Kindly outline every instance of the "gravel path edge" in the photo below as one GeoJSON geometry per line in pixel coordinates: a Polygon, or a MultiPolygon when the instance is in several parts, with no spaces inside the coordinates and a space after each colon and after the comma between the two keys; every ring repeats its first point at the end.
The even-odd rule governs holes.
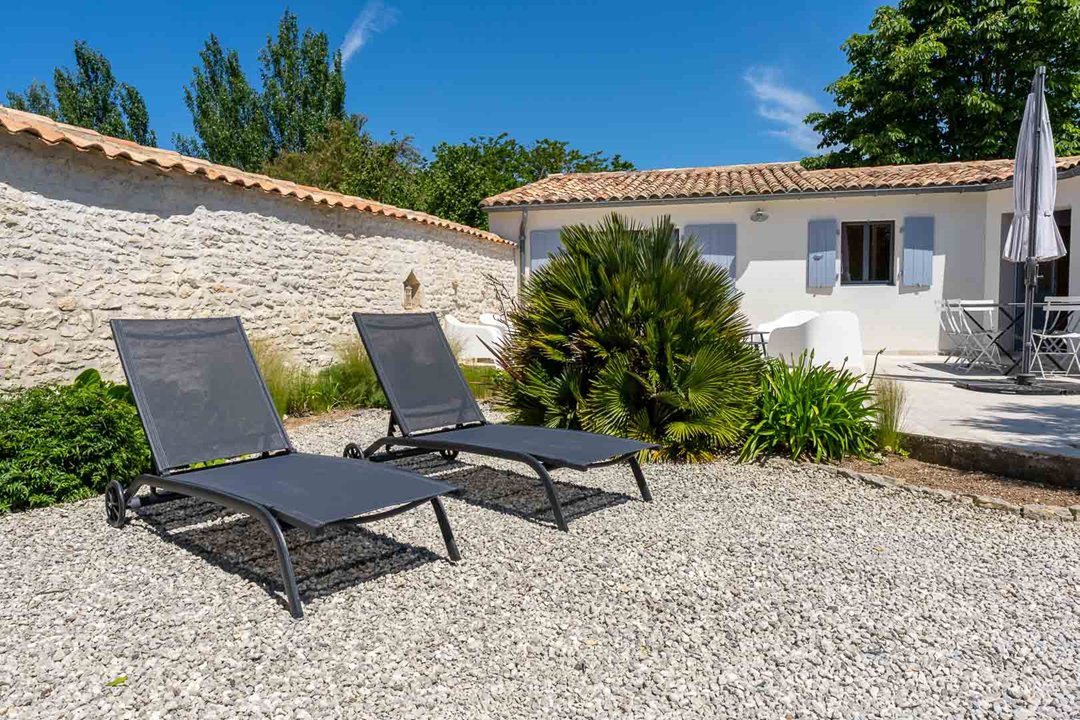
{"type": "Polygon", "coordinates": [[[950,490],[935,488],[909,483],[902,479],[888,475],[865,473],[849,469],[821,463],[806,463],[806,465],[823,469],[839,476],[857,480],[882,489],[893,489],[938,498],[942,501],[973,505],[985,509],[1019,515],[1028,519],[1057,522],[1080,522],[1080,505],[1064,506],[1030,503],[1022,505],[1011,503],[1000,497],[967,493],[957,493],[950,490]]]}

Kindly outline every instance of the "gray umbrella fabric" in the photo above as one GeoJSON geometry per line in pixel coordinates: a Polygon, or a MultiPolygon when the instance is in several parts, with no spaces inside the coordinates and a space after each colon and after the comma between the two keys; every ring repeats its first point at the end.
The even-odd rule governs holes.
{"type": "Polygon", "coordinates": [[[1017,383],[1030,386],[1035,382],[1032,370],[1033,351],[1032,340],[1035,296],[1039,261],[1063,257],[1066,251],[1054,218],[1057,172],[1053,139],[1044,94],[1046,67],[1038,67],[1026,103],[1018,141],[1014,181],[1014,216],[1005,245],[1003,256],[1007,261],[1024,263],[1024,307],[1022,327],[1022,358],[1017,383]]]}
{"type": "MultiPolygon", "coordinates": [[[[1028,95],[1017,145],[1014,179],[1014,215],[1005,244],[1003,258],[1014,263],[1023,263],[1028,259],[1032,217],[1032,192],[1037,191],[1034,221],[1035,242],[1031,254],[1037,261],[1048,261],[1065,256],[1066,250],[1054,218],[1057,172],[1053,137],[1045,101],[1034,93],[1028,95]],[[1041,132],[1036,134],[1037,124],[1041,132]],[[1033,162],[1037,153],[1037,165],[1033,162]],[[1039,147],[1035,147],[1037,139],[1039,147]]],[[[1037,89],[1041,95],[1041,86],[1037,89]]]]}

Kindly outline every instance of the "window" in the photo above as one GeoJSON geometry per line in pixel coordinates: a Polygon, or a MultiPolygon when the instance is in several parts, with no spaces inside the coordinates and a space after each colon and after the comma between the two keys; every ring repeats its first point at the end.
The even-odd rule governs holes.
{"type": "Polygon", "coordinates": [[[734,280],[736,269],[736,225],[732,223],[717,224],[687,225],[684,229],[684,237],[693,240],[698,245],[702,258],[706,261],[720,266],[726,269],[730,277],[734,280]]]}
{"type": "Polygon", "coordinates": [[[894,241],[895,227],[892,221],[877,222],[843,223],[841,234],[841,284],[893,284],[894,241]]]}
{"type": "Polygon", "coordinates": [[[530,232],[529,241],[529,255],[530,261],[529,266],[531,271],[535,271],[547,263],[549,258],[561,250],[560,229],[536,230],[530,232]]]}

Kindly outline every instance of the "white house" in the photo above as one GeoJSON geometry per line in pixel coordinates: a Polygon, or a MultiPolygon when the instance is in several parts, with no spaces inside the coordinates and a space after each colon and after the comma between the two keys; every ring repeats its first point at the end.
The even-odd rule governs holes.
{"type": "MultiPolygon", "coordinates": [[[[755,325],[793,310],[852,310],[860,316],[866,351],[935,352],[941,342],[936,302],[941,299],[995,299],[1006,304],[1019,298],[1022,281],[1017,267],[1000,261],[1003,237],[1012,217],[1011,160],[808,171],[795,163],[556,175],[484,200],[492,231],[518,244],[521,273],[526,274],[559,248],[558,229],[571,224],[592,224],[614,211],[646,224],[661,215],[670,215],[683,237],[695,236],[708,256],[729,268],[744,296],[744,310],[755,325]]],[[[1057,220],[1068,246],[1073,208],[1080,206],[1080,157],[1060,158],[1057,220]]],[[[1042,266],[1041,294],[1080,295],[1080,253],[1070,253],[1067,258],[1042,266]]]]}

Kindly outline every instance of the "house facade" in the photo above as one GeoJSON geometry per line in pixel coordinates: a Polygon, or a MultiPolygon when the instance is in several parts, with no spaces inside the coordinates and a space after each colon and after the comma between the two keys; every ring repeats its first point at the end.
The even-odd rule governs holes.
{"type": "MultiPolygon", "coordinates": [[[[695,237],[707,259],[727,267],[744,297],[743,308],[754,326],[794,310],[849,310],[859,315],[866,352],[936,353],[943,342],[936,303],[943,299],[993,299],[1005,304],[1020,299],[1020,269],[999,259],[1012,211],[1011,160],[810,171],[795,163],[556,175],[484,200],[492,232],[519,244],[519,270],[524,278],[559,248],[558,229],[572,224],[593,224],[614,211],[646,225],[661,216],[670,216],[683,238],[695,237]]],[[[1074,209],[1080,206],[1080,157],[1060,159],[1056,218],[1068,247],[1074,209]]],[[[1080,252],[1041,267],[1040,293],[1044,295],[1080,295],[1080,252]]]]}

